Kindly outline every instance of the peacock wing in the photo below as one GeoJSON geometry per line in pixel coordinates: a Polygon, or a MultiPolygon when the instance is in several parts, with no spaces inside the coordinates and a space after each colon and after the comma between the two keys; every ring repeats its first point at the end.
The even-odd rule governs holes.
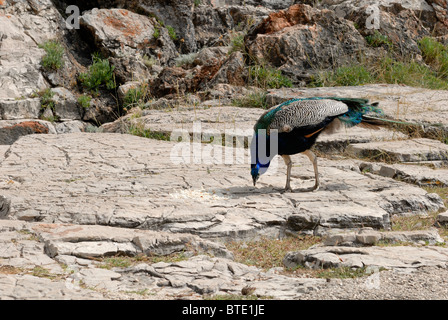
{"type": "Polygon", "coordinates": [[[347,105],[342,102],[330,99],[323,99],[317,100],[301,100],[292,102],[289,104],[284,106],[276,112],[271,121],[268,128],[270,130],[275,129],[279,132],[289,132],[295,128],[315,125],[320,123],[328,117],[337,116],[345,113],[349,110],[347,105]]]}

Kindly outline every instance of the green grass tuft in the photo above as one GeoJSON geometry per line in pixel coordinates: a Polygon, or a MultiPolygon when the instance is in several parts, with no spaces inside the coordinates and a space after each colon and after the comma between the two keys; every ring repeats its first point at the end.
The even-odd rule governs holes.
{"type": "Polygon", "coordinates": [[[55,71],[59,69],[63,66],[63,60],[62,58],[64,53],[64,49],[62,45],[58,41],[54,40],[49,40],[42,44],[39,44],[39,48],[45,49],[46,54],[42,58],[41,63],[42,67],[46,70],[51,70],[55,71]]]}
{"type": "Polygon", "coordinates": [[[149,98],[149,89],[148,85],[141,85],[141,86],[134,88],[129,89],[125,96],[123,100],[123,108],[128,109],[129,109],[136,106],[143,106],[143,105],[149,98]]]}
{"type": "Polygon", "coordinates": [[[441,76],[438,72],[431,69],[427,66],[414,61],[404,62],[406,61],[399,61],[390,56],[387,56],[376,62],[339,67],[332,71],[327,71],[321,72],[312,78],[309,87],[316,87],[339,86],[355,86],[374,83],[402,84],[415,87],[423,87],[423,88],[444,90],[448,89],[448,81],[441,76]]]}
{"type": "Polygon", "coordinates": [[[226,244],[227,249],[233,252],[236,261],[248,265],[257,267],[266,270],[275,267],[283,267],[283,260],[286,254],[290,251],[304,250],[319,242],[321,238],[310,236],[302,236],[300,237],[287,237],[281,240],[275,239],[263,238],[257,241],[244,242],[236,241],[230,242],[226,244]]]}
{"type": "Polygon", "coordinates": [[[390,39],[386,36],[381,34],[381,33],[376,30],[375,31],[374,33],[375,34],[366,36],[365,38],[369,46],[374,47],[386,46],[388,49],[392,49],[393,48],[393,44],[390,39]]]}
{"type": "Polygon", "coordinates": [[[436,40],[432,38],[428,37],[423,37],[419,42],[419,47],[422,52],[425,62],[433,66],[436,71],[438,76],[446,79],[448,76],[448,47],[442,44],[436,40]]]}
{"type": "Polygon", "coordinates": [[[176,33],[174,28],[171,26],[167,26],[168,33],[171,39],[175,41],[176,40],[178,40],[178,37],[176,33]]]}
{"type": "Polygon", "coordinates": [[[241,98],[240,98],[232,100],[232,104],[237,107],[252,108],[258,108],[267,109],[270,107],[269,106],[266,99],[266,93],[261,93],[255,92],[241,98]]]}
{"type": "Polygon", "coordinates": [[[293,85],[290,79],[284,76],[281,71],[267,65],[255,64],[249,68],[249,83],[255,86],[265,89],[276,89],[284,87],[292,87],[293,85]]]}
{"type": "Polygon", "coordinates": [[[82,108],[87,109],[90,105],[91,99],[93,99],[89,96],[85,95],[80,95],[77,100],[79,104],[82,108]]]}

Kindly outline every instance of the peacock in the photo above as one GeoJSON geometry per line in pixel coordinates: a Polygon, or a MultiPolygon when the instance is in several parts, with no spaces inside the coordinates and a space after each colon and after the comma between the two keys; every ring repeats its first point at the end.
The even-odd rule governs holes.
{"type": "Polygon", "coordinates": [[[377,128],[383,124],[382,120],[378,117],[384,112],[378,107],[378,103],[371,103],[366,99],[334,97],[310,97],[290,100],[268,109],[258,120],[253,128],[255,132],[251,144],[251,173],[254,186],[261,175],[266,172],[276,153],[282,157],[287,167],[285,191],[292,191],[290,184],[292,163],[290,155],[302,153],[308,157],[313,164],[315,177],[315,183],[313,187],[304,191],[317,191],[320,185],[317,161],[317,157],[310,149],[315,143],[319,135],[324,132],[331,133],[335,131],[342,125],[349,128],[358,125],[371,128],[377,128]],[[272,142],[276,142],[276,148],[271,148],[272,142]],[[369,113],[377,116],[368,116],[369,113]]]}

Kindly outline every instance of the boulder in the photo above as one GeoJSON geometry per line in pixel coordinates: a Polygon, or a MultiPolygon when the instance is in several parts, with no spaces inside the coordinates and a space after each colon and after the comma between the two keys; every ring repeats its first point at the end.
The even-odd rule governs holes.
{"type": "Polygon", "coordinates": [[[24,98],[22,99],[18,99],[10,100],[12,99],[4,100],[0,100],[0,112],[2,120],[8,120],[31,119],[38,119],[40,113],[41,107],[41,103],[39,98],[24,98]]]}
{"type": "Polygon", "coordinates": [[[0,101],[7,99],[23,98],[28,96],[34,92],[42,90],[48,87],[48,84],[40,71],[40,62],[45,53],[43,49],[38,48],[38,45],[48,40],[60,37],[62,28],[61,25],[62,19],[59,13],[49,0],[45,0],[38,4],[33,2],[19,1],[8,3],[6,7],[0,7],[0,25],[2,25],[0,32],[0,72],[0,101]]]}
{"type": "Polygon", "coordinates": [[[54,110],[55,115],[60,121],[75,120],[81,120],[81,111],[76,98],[71,91],[67,89],[62,87],[57,88],[53,88],[52,91],[54,94],[53,98],[54,104],[54,110]]]}
{"type": "Polygon", "coordinates": [[[142,80],[150,76],[149,71],[145,65],[143,60],[143,56],[153,57],[163,64],[167,63],[178,54],[166,28],[161,26],[155,19],[147,16],[134,13],[125,9],[98,9],[96,8],[90,11],[84,12],[80,19],[80,26],[85,29],[90,36],[97,47],[107,56],[111,56],[111,61],[116,67],[116,73],[120,82],[124,82],[134,80],[142,80]]]}
{"type": "Polygon", "coordinates": [[[141,11],[151,15],[162,21],[165,26],[171,26],[174,30],[179,41],[180,51],[183,53],[189,53],[196,52],[198,48],[196,43],[194,26],[192,20],[194,4],[194,0],[178,0],[174,1],[170,0],[169,1],[161,0],[145,0],[143,1],[137,1],[136,5],[141,11]]]}
{"type": "Polygon", "coordinates": [[[442,225],[448,225],[448,211],[444,211],[446,212],[439,213],[437,217],[437,222],[441,224],[442,225]]]}
{"type": "Polygon", "coordinates": [[[228,58],[222,65],[218,71],[206,84],[206,86],[211,88],[218,84],[228,84],[236,86],[244,86],[246,82],[248,75],[247,68],[246,68],[244,55],[240,52],[233,52],[228,58]]]}
{"type": "Polygon", "coordinates": [[[316,4],[320,8],[327,8],[335,11],[340,16],[356,23],[360,30],[364,35],[373,33],[374,28],[366,28],[366,21],[375,22],[368,18],[374,13],[373,8],[378,12],[379,31],[386,36],[404,52],[418,52],[418,48],[416,47],[415,36],[429,35],[434,31],[436,36],[446,34],[447,26],[447,9],[445,0],[414,0],[410,1],[388,0],[375,1],[367,0],[346,0],[342,1],[322,1],[316,4]]]}
{"type": "Polygon", "coordinates": [[[334,11],[324,9],[320,10],[307,5],[300,4],[291,6],[289,9],[271,13],[269,17],[249,31],[245,39],[245,44],[249,54],[260,62],[264,61],[281,71],[297,83],[308,81],[315,70],[328,68],[338,65],[350,64],[359,50],[368,53],[370,49],[366,47],[364,38],[348,20],[338,17],[334,11]]]}
{"type": "Polygon", "coordinates": [[[11,125],[0,128],[0,145],[10,145],[12,144],[21,137],[25,135],[34,134],[45,134],[49,133],[48,127],[36,121],[23,121],[16,124],[11,125]]]}

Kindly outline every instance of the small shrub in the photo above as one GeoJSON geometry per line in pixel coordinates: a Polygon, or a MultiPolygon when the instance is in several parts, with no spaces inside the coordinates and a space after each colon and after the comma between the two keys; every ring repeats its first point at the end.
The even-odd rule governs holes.
{"type": "Polygon", "coordinates": [[[89,68],[88,72],[80,74],[79,78],[83,86],[89,90],[93,90],[97,91],[101,85],[105,85],[108,90],[115,89],[116,85],[114,75],[114,71],[115,67],[109,63],[108,59],[102,59],[96,55],[93,58],[93,64],[89,68]]]}
{"type": "Polygon", "coordinates": [[[176,40],[178,39],[177,35],[173,27],[171,26],[167,26],[168,33],[171,39],[175,41],[176,40]]]}
{"type": "Polygon", "coordinates": [[[157,28],[154,29],[153,37],[156,39],[158,39],[160,36],[160,30],[157,28]]]}
{"type": "Polygon", "coordinates": [[[280,240],[276,239],[262,238],[260,240],[247,242],[233,241],[226,243],[226,247],[234,254],[235,261],[241,263],[251,266],[255,266],[266,270],[275,267],[283,267],[283,260],[287,252],[291,251],[304,250],[317,243],[320,242],[320,238],[312,236],[302,236],[298,237],[287,237],[280,240]]]}
{"type": "Polygon", "coordinates": [[[243,31],[235,32],[231,31],[233,32],[230,32],[230,47],[229,54],[233,53],[234,52],[243,52],[245,51],[244,42],[244,38],[246,34],[247,33],[243,31]]]}
{"type": "Polygon", "coordinates": [[[194,61],[198,55],[198,53],[191,53],[189,54],[184,54],[174,59],[175,62],[177,67],[180,67],[188,65],[192,65],[194,61]]]}
{"type": "Polygon", "coordinates": [[[379,32],[376,29],[374,33],[375,34],[366,36],[365,38],[368,44],[373,47],[379,47],[384,45],[388,47],[390,50],[393,46],[393,44],[387,36],[383,35],[379,32]]]}
{"type": "Polygon", "coordinates": [[[149,56],[145,54],[142,59],[146,67],[151,68],[155,65],[159,64],[158,63],[157,59],[152,56],[149,56]]]}
{"type": "Polygon", "coordinates": [[[62,58],[64,53],[64,49],[58,41],[54,40],[50,40],[38,46],[45,50],[46,54],[42,57],[41,64],[44,69],[49,70],[56,70],[60,69],[63,65],[63,60],[62,58]]]}
{"type": "Polygon", "coordinates": [[[55,105],[55,103],[53,99],[54,93],[49,87],[48,89],[46,89],[37,93],[37,94],[40,98],[41,105],[41,109],[44,109],[49,108],[54,111],[55,105]]]}
{"type": "Polygon", "coordinates": [[[77,100],[79,104],[82,108],[87,109],[90,105],[91,99],[93,99],[89,96],[85,95],[81,95],[77,100]]]}
{"type": "Polygon", "coordinates": [[[317,272],[316,276],[319,278],[324,278],[329,279],[334,278],[341,279],[356,278],[365,276],[367,273],[366,274],[367,267],[365,266],[360,268],[342,267],[326,269],[317,272]]]}
{"type": "Polygon", "coordinates": [[[138,121],[135,123],[131,124],[128,130],[129,134],[141,137],[158,140],[166,141],[170,141],[170,135],[169,133],[159,132],[155,132],[149,129],[146,129],[144,123],[138,121]]]}
{"type": "Polygon", "coordinates": [[[136,88],[132,88],[127,91],[123,100],[123,106],[125,109],[129,109],[135,106],[142,105],[148,100],[149,96],[149,89],[147,85],[143,85],[141,86],[136,88]]]}

